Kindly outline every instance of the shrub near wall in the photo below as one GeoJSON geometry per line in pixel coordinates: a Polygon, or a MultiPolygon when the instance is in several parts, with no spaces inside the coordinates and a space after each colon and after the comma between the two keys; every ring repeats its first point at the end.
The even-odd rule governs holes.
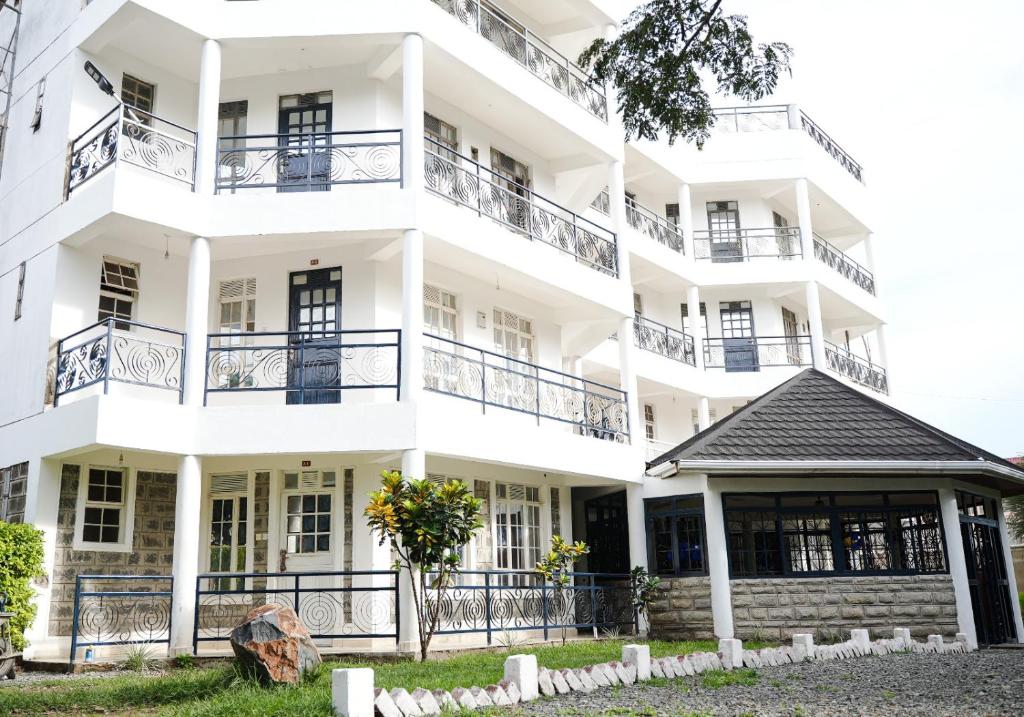
{"type": "Polygon", "coordinates": [[[43,576],[43,533],[31,525],[0,522],[0,593],[6,593],[8,598],[6,611],[14,613],[11,623],[11,633],[15,649],[21,651],[25,646],[24,632],[31,625],[36,613],[36,606],[31,602],[35,592],[30,585],[31,579],[43,576]]]}

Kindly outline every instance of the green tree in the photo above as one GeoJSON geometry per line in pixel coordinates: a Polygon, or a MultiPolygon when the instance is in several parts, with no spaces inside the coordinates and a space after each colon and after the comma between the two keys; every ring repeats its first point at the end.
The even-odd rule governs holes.
{"type": "Polygon", "coordinates": [[[573,544],[567,543],[560,535],[553,535],[551,543],[551,549],[536,566],[535,570],[546,580],[552,582],[555,592],[554,604],[559,613],[558,621],[561,626],[561,634],[562,644],[566,644],[566,625],[572,616],[572,611],[575,606],[575,601],[566,598],[564,592],[572,583],[572,574],[575,564],[582,556],[589,554],[590,550],[586,544],[580,541],[573,544]]]}
{"type": "MultiPolygon", "coordinates": [[[[645,619],[650,625],[648,615],[649,607],[661,582],[660,578],[656,576],[651,576],[643,566],[635,566],[631,572],[631,604],[637,616],[645,619]]],[[[638,621],[636,628],[638,633],[640,626],[638,621]]]]}
{"type": "Polygon", "coordinates": [[[481,502],[472,495],[464,483],[453,481],[437,484],[425,479],[404,479],[399,471],[382,471],[382,488],[370,494],[370,502],[364,512],[371,532],[378,535],[380,546],[388,542],[396,555],[395,570],[406,570],[410,577],[419,630],[421,659],[426,660],[430,643],[438,625],[440,610],[445,595],[460,567],[459,551],[483,525],[480,518],[481,502]]]}
{"type": "MultiPolygon", "coordinates": [[[[36,606],[31,602],[35,592],[30,584],[32,579],[43,575],[43,532],[28,524],[13,524],[0,521],[0,593],[6,594],[7,600],[5,611],[13,613],[10,623],[13,647],[20,652],[27,645],[24,634],[35,618],[36,606]]],[[[4,652],[0,645],[0,653],[4,652]]]]}
{"type": "Polygon", "coordinates": [[[627,138],[657,139],[659,135],[671,143],[680,137],[702,147],[715,121],[705,81],[717,82],[716,92],[751,102],[759,100],[774,92],[781,74],[790,70],[791,47],[783,42],[756,43],[749,32],[745,16],[723,14],[720,0],[650,0],[635,10],[623,21],[620,33],[613,40],[597,39],[580,54],[579,65],[589,69],[596,82],[614,84],[627,138]]]}

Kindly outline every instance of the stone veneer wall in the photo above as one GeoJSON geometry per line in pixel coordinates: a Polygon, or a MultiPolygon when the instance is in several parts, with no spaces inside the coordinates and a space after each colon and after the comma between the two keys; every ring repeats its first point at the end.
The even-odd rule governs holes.
{"type": "Polygon", "coordinates": [[[895,626],[909,628],[914,636],[926,636],[932,634],[955,635],[958,630],[953,584],[949,575],[917,575],[776,579],[747,579],[730,581],[736,638],[747,639],[757,636],[772,640],[787,639],[794,633],[807,632],[817,634],[819,639],[837,637],[853,628],[873,628],[889,632],[895,626]]]}
{"type": "MultiPolygon", "coordinates": [[[[53,571],[49,631],[50,636],[67,636],[71,634],[76,577],[81,574],[169,575],[172,568],[175,519],[176,475],[141,471],[137,472],[133,541],[132,552],[116,552],[75,550],[73,546],[80,475],[80,466],[64,465],[62,471],[58,512],[55,561],[53,571]]],[[[166,590],[166,583],[154,583],[149,589],[166,590]]],[[[144,584],[136,583],[131,589],[148,589],[144,584]]]]}
{"type": "Polygon", "coordinates": [[[657,639],[714,639],[714,630],[711,606],[711,596],[710,577],[662,578],[656,597],[649,608],[649,617],[651,624],[651,636],[657,639]]]}

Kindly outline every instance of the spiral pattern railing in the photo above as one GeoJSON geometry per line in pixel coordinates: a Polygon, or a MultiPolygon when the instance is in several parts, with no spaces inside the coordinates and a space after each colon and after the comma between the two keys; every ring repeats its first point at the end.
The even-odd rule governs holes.
{"type": "Polygon", "coordinates": [[[663,217],[631,199],[626,200],[626,214],[628,222],[633,228],[673,250],[681,254],[685,253],[682,233],[680,229],[663,217]]]}
{"type": "Polygon", "coordinates": [[[709,260],[714,263],[731,263],[762,259],[791,260],[802,256],[799,227],[769,227],[763,228],[720,230],[694,230],[694,252],[696,260],[709,260]]]}
{"type": "Polygon", "coordinates": [[[340,184],[401,183],[402,134],[400,129],[387,129],[291,135],[269,134],[219,137],[216,192],[233,192],[244,189],[272,188],[282,192],[328,191],[331,186],[340,184]]]}
{"type": "Polygon", "coordinates": [[[103,393],[109,392],[109,384],[113,382],[176,392],[180,401],[182,396],[185,344],[184,333],[143,323],[110,318],[96,323],[58,341],[54,385],[54,406],[58,405],[62,397],[88,387],[103,383],[103,393]]]}
{"type": "Polygon", "coordinates": [[[316,392],[332,391],[374,390],[393,391],[396,401],[399,397],[399,372],[401,349],[401,330],[341,330],[315,335],[299,332],[210,333],[207,342],[207,361],[206,394],[247,392],[284,392],[297,398],[299,403],[303,403],[316,392]]]}
{"type": "Polygon", "coordinates": [[[630,436],[625,392],[575,376],[429,334],[425,334],[424,387],[428,390],[478,402],[484,413],[491,406],[533,415],[539,424],[542,419],[572,425],[577,433],[606,440],[628,443],[630,436]]]}
{"type": "Polygon", "coordinates": [[[500,50],[557,91],[604,122],[608,120],[607,97],[603,89],[595,84],[587,73],[519,23],[502,9],[499,13],[476,0],[431,0],[467,27],[474,30],[500,50]]]}
{"type": "Polygon", "coordinates": [[[637,347],[695,367],[695,357],[694,338],[688,334],[642,316],[637,316],[634,320],[634,342],[637,347]]]}
{"type": "Polygon", "coordinates": [[[706,368],[723,368],[729,371],[757,371],[761,367],[774,367],[785,366],[798,367],[811,365],[811,337],[807,335],[796,336],[732,338],[705,338],[704,343],[704,364],[706,368]]]}
{"type": "Polygon", "coordinates": [[[571,629],[597,631],[610,629],[633,630],[637,625],[632,603],[631,576],[623,574],[570,573],[570,586],[560,591],[533,571],[520,571],[485,570],[481,571],[462,571],[455,577],[456,583],[447,589],[440,604],[438,634],[485,633],[489,645],[495,633],[531,630],[542,631],[546,640],[550,630],[571,629]]]}
{"type": "Polygon", "coordinates": [[[186,184],[190,189],[194,187],[196,152],[196,135],[194,131],[163,119],[153,114],[120,104],[72,142],[66,196],[111,164],[120,161],[186,184]]]}
{"type": "Polygon", "coordinates": [[[579,262],[602,273],[617,276],[616,234],[537,194],[528,188],[509,181],[469,158],[458,154],[427,137],[425,141],[425,186],[433,193],[473,210],[498,222],[515,232],[554,247],[572,256],[579,262]]]}
{"type": "Polygon", "coordinates": [[[875,294],[875,282],[873,273],[816,234],[814,234],[814,249],[815,257],[856,285],[873,295],[875,294]]]}
{"type": "Polygon", "coordinates": [[[293,608],[314,639],[384,638],[398,640],[399,629],[398,572],[390,571],[355,571],[200,574],[196,586],[196,610],[193,631],[193,650],[197,653],[201,643],[227,640],[232,629],[256,606],[275,604],[293,608]]]}
{"type": "Polygon", "coordinates": [[[831,370],[861,385],[883,394],[888,394],[887,372],[885,368],[866,359],[855,355],[846,348],[825,340],[825,352],[826,366],[831,370]]]}
{"type": "Polygon", "coordinates": [[[90,647],[123,645],[169,643],[171,628],[171,597],[173,589],[173,576],[78,575],[76,579],[69,664],[73,664],[77,659],[79,650],[90,647]]]}

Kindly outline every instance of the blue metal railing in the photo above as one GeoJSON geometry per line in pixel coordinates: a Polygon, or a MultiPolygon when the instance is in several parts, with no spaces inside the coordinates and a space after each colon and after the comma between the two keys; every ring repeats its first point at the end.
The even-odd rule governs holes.
{"type": "Polygon", "coordinates": [[[171,632],[171,602],[174,580],[171,576],[80,575],[76,577],[69,665],[74,664],[79,649],[92,647],[140,644],[169,644],[171,632]],[[90,583],[98,584],[98,588],[88,589],[90,583]],[[100,589],[107,586],[121,589],[100,589]],[[140,589],[130,589],[138,585],[140,589]],[[153,587],[167,588],[157,590],[153,587]]]}

